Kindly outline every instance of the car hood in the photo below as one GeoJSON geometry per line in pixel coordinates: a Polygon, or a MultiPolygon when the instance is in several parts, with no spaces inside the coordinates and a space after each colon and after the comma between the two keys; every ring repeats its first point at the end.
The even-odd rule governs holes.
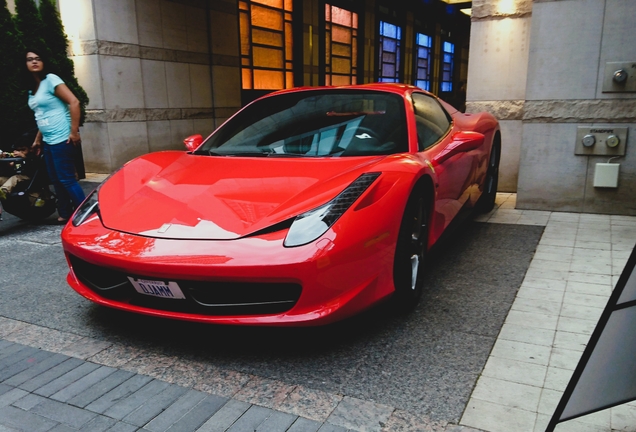
{"type": "Polygon", "coordinates": [[[109,229],[152,237],[183,239],[207,239],[228,240],[242,237],[287,220],[325,203],[343,190],[362,173],[378,170],[373,167],[386,157],[315,158],[225,157],[194,155],[181,152],[161,152],[142,156],[128,163],[105,182],[99,189],[100,216],[104,225],[109,229]]]}

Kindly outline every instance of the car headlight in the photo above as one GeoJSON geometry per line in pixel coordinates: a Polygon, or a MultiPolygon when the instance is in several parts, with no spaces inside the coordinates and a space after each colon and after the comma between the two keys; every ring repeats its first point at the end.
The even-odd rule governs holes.
{"type": "Polygon", "coordinates": [[[304,245],[315,240],[327,231],[380,175],[380,173],[375,172],[361,175],[343,191],[329,202],[315,209],[309,211],[296,217],[291,226],[284,241],[284,247],[292,247],[304,245]]]}
{"type": "Polygon", "coordinates": [[[87,220],[90,216],[94,214],[99,212],[98,194],[96,189],[87,197],[77,210],[74,215],[72,219],[72,224],[77,227],[87,220]]]}

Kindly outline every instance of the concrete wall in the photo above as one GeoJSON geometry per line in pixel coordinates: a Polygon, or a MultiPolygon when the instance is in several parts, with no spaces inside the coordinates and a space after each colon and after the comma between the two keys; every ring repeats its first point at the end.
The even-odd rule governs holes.
{"type": "Polygon", "coordinates": [[[133,157],[152,151],[168,149],[183,149],[182,138],[198,132],[205,136],[240,107],[240,84],[237,0],[181,0],[177,1],[161,0],[59,0],[61,16],[71,43],[72,56],[79,81],[90,97],[86,122],[82,129],[86,170],[94,172],[111,172],[133,157]]]}
{"type": "Polygon", "coordinates": [[[526,100],[524,107],[517,204],[518,208],[636,215],[636,93],[603,93],[602,88],[605,63],[612,61],[636,61],[636,48],[633,25],[636,20],[636,8],[633,0],[560,0],[556,1],[535,1],[532,14],[531,42],[527,77],[526,100]],[[620,164],[619,188],[593,188],[593,181],[596,162],[608,162],[608,156],[578,156],[574,154],[577,126],[595,127],[600,126],[629,127],[626,156],[612,161],[620,164]]]}

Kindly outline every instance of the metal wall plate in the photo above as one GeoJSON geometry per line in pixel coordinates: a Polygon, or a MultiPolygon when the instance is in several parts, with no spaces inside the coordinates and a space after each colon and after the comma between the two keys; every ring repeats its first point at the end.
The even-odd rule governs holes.
{"type": "Polygon", "coordinates": [[[600,126],[594,127],[578,127],[575,148],[575,155],[596,155],[619,156],[624,156],[626,151],[628,127],[600,126]]]}
{"type": "Polygon", "coordinates": [[[615,92],[636,92],[636,61],[630,62],[607,62],[604,69],[602,92],[606,93],[615,92]]]}

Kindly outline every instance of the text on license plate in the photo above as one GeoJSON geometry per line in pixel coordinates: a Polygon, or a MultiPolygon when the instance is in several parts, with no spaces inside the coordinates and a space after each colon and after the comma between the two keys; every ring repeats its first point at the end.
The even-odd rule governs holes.
{"type": "Polygon", "coordinates": [[[169,281],[167,283],[163,281],[139,279],[128,277],[128,278],[134,287],[136,291],[142,294],[164,298],[179,299],[184,299],[186,298],[176,282],[169,281]]]}

